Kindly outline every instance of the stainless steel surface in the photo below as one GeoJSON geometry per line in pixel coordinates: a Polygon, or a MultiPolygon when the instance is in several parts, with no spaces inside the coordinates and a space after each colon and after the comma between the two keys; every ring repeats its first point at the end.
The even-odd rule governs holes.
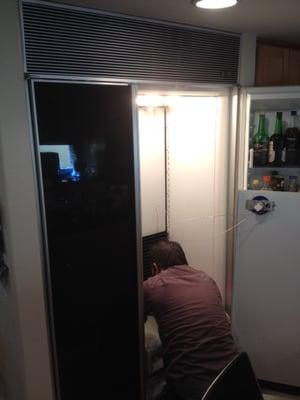
{"type": "Polygon", "coordinates": [[[143,400],[145,395],[145,384],[144,380],[145,358],[144,347],[145,349],[144,332],[144,306],[143,283],[143,265],[142,242],[141,219],[141,203],[140,188],[139,151],[138,128],[138,112],[136,103],[137,91],[137,87],[132,85],[132,101],[133,123],[134,152],[134,161],[135,183],[135,193],[136,215],[136,229],[137,251],[137,275],[138,279],[137,286],[138,291],[139,313],[137,317],[139,320],[140,360],[141,396],[141,400],[143,400]]]}

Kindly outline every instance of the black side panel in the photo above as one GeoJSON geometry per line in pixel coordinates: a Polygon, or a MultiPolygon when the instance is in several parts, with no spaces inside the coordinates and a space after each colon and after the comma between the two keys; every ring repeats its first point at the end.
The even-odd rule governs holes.
{"type": "Polygon", "coordinates": [[[138,309],[135,203],[131,87],[89,84],[37,82],[34,86],[37,117],[39,149],[41,160],[49,260],[49,273],[51,280],[50,294],[54,324],[53,335],[55,342],[61,400],[78,400],[101,399],[106,392],[111,399],[121,399],[140,400],[138,309]]]}

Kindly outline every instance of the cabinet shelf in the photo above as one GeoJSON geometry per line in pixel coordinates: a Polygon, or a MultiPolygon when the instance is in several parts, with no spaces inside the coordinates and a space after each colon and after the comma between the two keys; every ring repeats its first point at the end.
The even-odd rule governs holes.
{"type": "Polygon", "coordinates": [[[268,170],[273,171],[287,171],[291,170],[295,171],[296,170],[300,171],[300,166],[298,165],[296,166],[292,166],[284,167],[286,166],[280,167],[268,166],[262,167],[258,167],[248,168],[249,173],[251,171],[263,170],[264,171],[268,170]]]}

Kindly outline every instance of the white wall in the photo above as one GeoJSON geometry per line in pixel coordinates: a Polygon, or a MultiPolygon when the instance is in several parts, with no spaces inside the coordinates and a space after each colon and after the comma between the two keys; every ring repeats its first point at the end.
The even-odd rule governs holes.
{"type": "Polygon", "coordinates": [[[25,87],[19,25],[17,0],[0,0],[0,52],[1,56],[0,69],[0,168],[1,175],[0,186],[0,198],[7,251],[7,262],[10,269],[10,288],[7,296],[0,298],[0,384],[0,397],[11,400],[53,400],[50,372],[44,298],[42,279],[41,258],[38,228],[37,202],[29,126],[26,106],[25,87]]]}
{"type": "Polygon", "coordinates": [[[256,34],[245,33],[241,35],[240,50],[240,59],[239,80],[239,84],[243,86],[254,86],[255,82],[256,55],[256,34]]]}

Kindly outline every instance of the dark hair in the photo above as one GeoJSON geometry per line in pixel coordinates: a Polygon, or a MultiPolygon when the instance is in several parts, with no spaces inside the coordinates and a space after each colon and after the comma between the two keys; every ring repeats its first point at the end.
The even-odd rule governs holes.
{"type": "Polygon", "coordinates": [[[170,241],[160,241],[154,245],[150,250],[149,255],[150,263],[156,263],[160,268],[165,269],[172,266],[177,265],[183,265],[188,264],[185,254],[181,246],[178,242],[170,241]]]}

